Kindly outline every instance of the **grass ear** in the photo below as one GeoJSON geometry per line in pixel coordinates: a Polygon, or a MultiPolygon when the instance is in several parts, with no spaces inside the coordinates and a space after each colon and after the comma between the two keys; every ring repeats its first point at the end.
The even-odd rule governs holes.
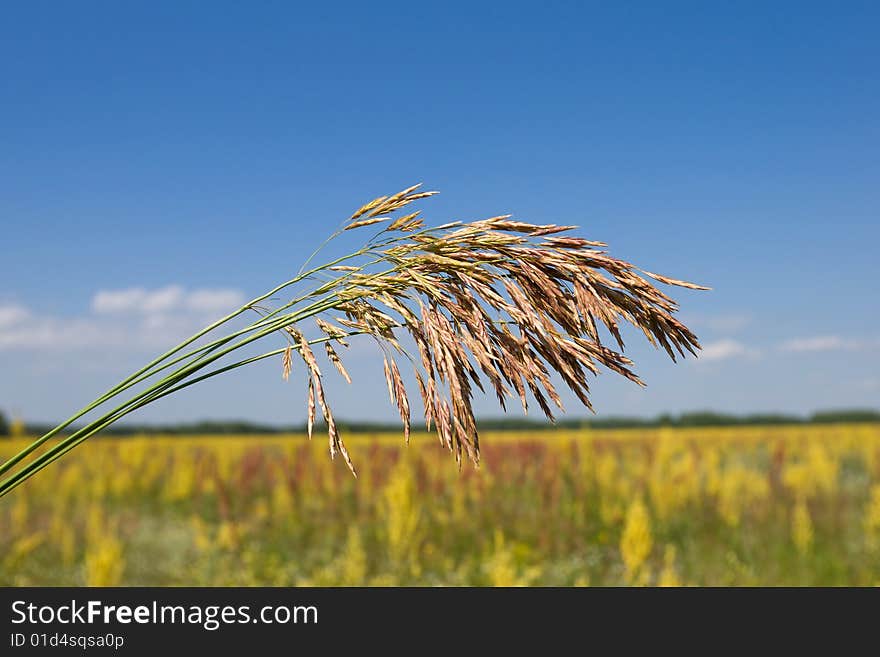
{"type": "Polygon", "coordinates": [[[410,433],[410,400],[397,360],[409,362],[417,379],[427,427],[433,427],[457,460],[479,464],[480,446],[472,402],[475,389],[491,388],[504,408],[506,398],[518,398],[525,410],[532,399],[549,419],[564,406],[556,387],[560,382],[590,409],[588,377],[607,369],[642,385],[623,349],[621,324],[632,324],[673,359],[700,349],[696,336],[676,318],[677,303],[638,273],[667,285],[696,289],[707,288],[643,271],[606,253],[604,243],[561,234],[574,230],[574,226],[537,225],[504,216],[426,227],[418,212],[395,215],[414,202],[434,195],[416,185],[389,196],[381,196],[358,209],[328,240],[348,230],[382,226],[360,249],[309,270],[304,269],[320,250],[309,258],[300,273],[210,325],[138,370],[0,466],[1,497],[90,437],[142,407],[204,380],[279,355],[285,380],[294,370],[293,351],[302,359],[309,380],[309,434],[319,407],[326,423],[331,457],[338,455],[355,471],[324,394],[323,375],[312,347],[323,342],[326,357],[343,378],[350,379],[332,342],[345,346],[351,337],[370,335],[383,357],[390,398],[399,412],[407,440],[410,433]],[[286,345],[239,361],[233,357],[252,342],[282,339],[286,345]],[[218,338],[219,329],[247,312],[258,316],[244,327],[218,338]],[[317,321],[322,337],[307,338],[301,327],[309,318],[317,321]],[[290,300],[273,309],[266,303],[286,290],[290,300]],[[138,384],[145,388],[120,404],[117,398],[138,384]],[[600,326],[614,338],[615,349],[602,343],[600,326]],[[89,414],[98,415],[76,430],[72,425],[89,414]],[[406,334],[417,353],[411,353],[400,340],[406,334]],[[67,435],[45,450],[51,439],[67,431],[67,435]]]}

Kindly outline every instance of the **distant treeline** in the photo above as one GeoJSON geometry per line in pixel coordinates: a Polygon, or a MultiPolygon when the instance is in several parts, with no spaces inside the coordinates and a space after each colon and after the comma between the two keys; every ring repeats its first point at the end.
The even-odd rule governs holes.
{"type": "MultiPolygon", "coordinates": [[[[482,430],[536,431],[553,429],[691,427],[843,423],[852,422],[869,423],[880,422],[880,411],[865,409],[845,409],[816,412],[808,416],[772,414],[733,415],[708,411],[684,413],[676,415],[665,414],[652,418],[623,417],[569,418],[561,419],[554,424],[522,418],[486,418],[477,423],[482,430]]],[[[101,433],[108,435],[163,434],[211,434],[215,435],[297,433],[305,432],[305,425],[280,426],[241,421],[205,421],[201,422],[162,425],[150,424],[118,424],[101,433]]],[[[352,433],[374,433],[400,430],[400,423],[338,422],[341,430],[352,433]]],[[[26,432],[30,435],[42,435],[52,427],[39,425],[26,425],[26,432]]],[[[4,416],[0,412],[0,435],[9,435],[10,428],[4,416]]]]}

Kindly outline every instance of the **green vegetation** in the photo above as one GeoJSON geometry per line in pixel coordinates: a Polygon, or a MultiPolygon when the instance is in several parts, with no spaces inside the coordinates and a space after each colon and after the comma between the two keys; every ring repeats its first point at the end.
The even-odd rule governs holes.
{"type": "MultiPolygon", "coordinates": [[[[482,431],[540,431],[544,430],[593,428],[597,429],[679,427],[692,427],[825,424],[840,423],[880,423],[880,411],[868,409],[841,409],[821,411],[805,416],[776,413],[737,415],[707,411],[683,413],[677,415],[665,414],[651,418],[616,416],[585,418],[567,418],[559,420],[554,424],[545,421],[514,417],[488,418],[477,421],[482,431]]],[[[244,420],[221,420],[171,424],[145,424],[123,423],[109,427],[102,432],[107,435],[125,436],[140,435],[235,435],[301,434],[306,432],[306,425],[274,425],[255,423],[244,420]]],[[[362,434],[399,431],[399,424],[375,422],[352,422],[341,420],[336,422],[343,433],[362,434]]],[[[40,435],[48,431],[48,425],[28,424],[25,432],[29,435],[40,435]]],[[[8,426],[0,413],[0,435],[8,435],[8,426]]]]}

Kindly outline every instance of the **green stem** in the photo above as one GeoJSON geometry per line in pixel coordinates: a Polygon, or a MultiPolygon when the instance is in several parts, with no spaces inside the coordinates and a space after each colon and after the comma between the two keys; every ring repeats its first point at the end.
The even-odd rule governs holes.
{"type": "MultiPolygon", "coordinates": [[[[132,412],[152,402],[190,386],[223,373],[279,355],[285,351],[285,347],[227,365],[190,380],[175,384],[175,380],[170,381],[135,398],[79,430],[11,476],[0,483],[0,498],[5,495],[29,478],[98,432],[132,412]]],[[[309,345],[324,343],[336,338],[324,337],[309,341],[309,345]]],[[[356,335],[363,332],[350,332],[346,337],[356,335]]]]}
{"type": "MultiPolygon", "coordinates": [[[[5,491],[8,485],[16,486],[29,476],[43,467],[42,462],[54,460],[52,454],[63,453],[67,445],[79,444],[79,438],[84,432],[88,432],[86,437],[93,435],[92,428],[97,426],[99,430],[116,421],[116,414],[130,407],[140,408],[139,402],[147,398],[156,391],[161,391],[182,380],[187,376],[211,364],[229,353],[278,330],[333,307],[339,301],[333,294],[296,313],[286,315],[255,334],[247,337],[209,357],[192,363],[177,370],[123,404],[72,435],[34,461],[16,475],[0,482],[0,490],[5,491]],[[22,478],[18,477],[25,471],[30,473],[22,478]],[[34,464],[39,466],[35,469],[29,469],[34,464]]],[[[45,436],[31,446],[30,453],[45,442],[49,438],[45,436]]]]}
{"type": "MultiPolygon", "coordinates": [[[[155,367],[202,337],[280,291],[322,270],[363,254],[363,250],[347,255],[298,275],[245,304],[237,310],[214,322],[155,359],[104,393],[95,400],[30,444],[22,450],[0,465],[0,475],[6,473],[54,436],[91,411],[122,392],[162,371],[199,353],[211,350],[263,324],[267,318],[265,317],[246,328],[190,352],[157,369],[155,367]]],[[[271,313],[270,317],[308,297],[308,295],[292,301],[271,313]]]]}

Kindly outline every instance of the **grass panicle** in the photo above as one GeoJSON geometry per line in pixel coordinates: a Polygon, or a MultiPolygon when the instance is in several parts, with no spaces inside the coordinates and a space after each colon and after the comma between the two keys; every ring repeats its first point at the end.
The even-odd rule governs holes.
{"type": "Polygon", "coordinates": [[[708,288],[643,270],[608,254],[605,243],[569,235],[575,226],[527,223],[505,215],[469,222],[458,221],[432,227],[409,204],[436,194],[416,185],[389,196],[381,196],[360,207],[327,241],[347,231],[373,226],[381,229],[355,252],[306,270],[316,251],[296,276],[210,325],[130,376],[0,466],[0,497],[96,433],[147,404],[212,377],[279,355],[285,381],[292,373],[294,351],[303,362],[308,383],[308,434],[312,435],[318,408],[327,427],[330,457],[338,455],[355,471],[324,393],[323,375],[312,347],[321,343],[328,361],[347,382],[352,382],[333,343],[347,348],[349,338],[370,335],[382,355],[389,397],[399,413],[408,443],[412,409],[399,363],[409,363],[421,399],[425,424],[453,454],[460,466],[465,459],[478,466],[481,448],[472,403],[476,391],[492,390],[504,411],[509,399],[517,399],[526,413],[532,400],[551,421],[564,404],[556,387],[561,383],[591,410],[589,379],[605,368],[643,386],[624,353],[621,324],[636,326],[653,346],[663,349],[673,360],[700,349],[696,336],[676,318],[677,303],[652,283],[702,290],[708,288]],[[286,337],[286,346],[235,362],[233,354],[257,341],[274,340],[286,337]],[[247,313],[256,313],[256,321],[218,338],[220,327],[247,313]],[[266,305],[285,290],[309,288],[273,309],[266,305]],[[301,328],[306,320],[314,320],[323,337],[309,340],[301,328]],[[119,397],[139,383],[147,387],[120,404],[119,397]],[[89,414],[98,415],[76,430],[71,425],[89,414]],[[52,438],[65,434],[50,447],[42,449],[52,438]],[[602,339],[603,331],[612,337],[609,345],[602,339]],[[192,346],[202,338],[210,341],[199,347],[192,346]]]}

